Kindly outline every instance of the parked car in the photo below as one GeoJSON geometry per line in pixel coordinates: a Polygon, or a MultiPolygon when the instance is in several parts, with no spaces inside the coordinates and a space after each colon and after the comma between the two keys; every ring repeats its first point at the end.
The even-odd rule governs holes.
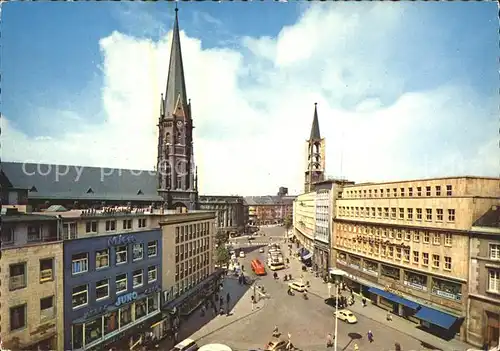
{"type": "Polygon", "coordinates": [[[245,258],[245,254],[244,251],[240,251],[239,253],[239,257],[241,258],[245,258]]]}

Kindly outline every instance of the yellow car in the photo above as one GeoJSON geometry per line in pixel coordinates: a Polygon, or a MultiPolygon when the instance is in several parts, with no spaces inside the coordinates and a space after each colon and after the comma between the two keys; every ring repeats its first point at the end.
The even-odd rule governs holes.
{"type": "Polygon", "coordinates": [[[288,286],[290,289],[295,290],[299,292],[303,292],[307,290],[307,286],[305,284],[298,282],[291,282],[293,283],[289,283],[288,286]]]}
{"type": "Polygon", "coordinates": [[[349,310],[345,309],[341,310],[337,311],[339,312],[334,312],[334,316],[336,315],[338,319],[339,319],[350,324],[352,324],[357,323],[357,319],[355,315],[349,310]]]}

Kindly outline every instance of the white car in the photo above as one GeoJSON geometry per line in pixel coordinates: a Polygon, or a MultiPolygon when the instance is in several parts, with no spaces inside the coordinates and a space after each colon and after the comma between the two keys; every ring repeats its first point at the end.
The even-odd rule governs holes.
{"type": "Polygon", "coordinates": [[[299,292],[305,292],[307,290],[307,286],[305,284],[298,282],[291,282],[293,283],[289,283],[288,285],[290,289],[295,290],[299,292]]]}
{"type": "Polygon", "coordinates": [[[265,252],[264,248],[260,248],[259,251],[259,253],[264,253],[265,252]]]}
{"type": "Polygon", "coordinates": [[[245,258],[245,254],[244,251],[240,251],[239,256],[241,258],[245,258]]]}

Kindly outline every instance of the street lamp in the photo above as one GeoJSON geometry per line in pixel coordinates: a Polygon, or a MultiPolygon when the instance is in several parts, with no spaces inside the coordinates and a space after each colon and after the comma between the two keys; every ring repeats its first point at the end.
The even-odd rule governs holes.
{"type": "MultiPolygon", "coordinates": [[[[334,340],[334,351],[337,351],[337,343],[338,323],[338,281],[336,281],[335,284],[335,321],[334,340]]],[[[332,284],[328,283],[329,287],[328,285],[329,290],[331,289],[331,285],[332,284]]]]}

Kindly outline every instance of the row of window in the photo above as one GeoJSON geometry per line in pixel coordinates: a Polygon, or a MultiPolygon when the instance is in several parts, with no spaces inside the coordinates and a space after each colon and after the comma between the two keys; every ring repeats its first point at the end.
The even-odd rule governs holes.
{"type": "MultiPolygon", "coordinates": [[[[115,255],[115,265],[119,265],[127,263],[129,260],[129,246],[132,246],[132,258],[129,262],[135,262],[144,259],[144,243],[136,243],[131,245],[121,245],[114,247],[115,255]]],[[[84,273],[89,271],[89,254],[86,252],[72,255],[72,274],[74,275],[84,273]]],[[[110,248],[102,249],[95,252],[95,269],[102,269],[110,267],[110,248]]],[[[150,258],[158,256],[158,242],[155,240],[147,243],[147,257],[150,258]]]]}
{"type": "Polygon", "coordinates": [[[209,264],[209,253],[205,253],[196,257],[180,263],[181,264],[176,264],[176,270],[175,281],[178,282],[186,277],[190,276],[209,264]]]}
{"type": "Polygon", "coordinates": [[[429,186],[424,187],[420,186],[407,188],[403,187],[397,188],[398,187],[388,188],[371,189],[357,190],[345,190],[344,192],[347,198],[366,198],[411,197],[415,196],[420,197],[424,196],[424,195],[428,197],[433,196],[453,196],[453,189],[452,185],[446,185],[445,189],[440,185],[433,186],[435,187],[429,186]]]}
{"type": "MultiPolygon", "coordinates": [[[[26,303],[16,306],[10,307],[9,314],[10,325],[9,326],[10,331],[15,331],[23,329],[27,327],[27,309],[28,307],[26,303]]],[[[55,311],[54,304],[55,298],[52,294],[52,296],[44,297],[40,299],[39,312],[40,310],[40,323],[44,323],[49,320],[55,318],[55,311]]]]}
{"type": "MultiPolygon", "coordinates": [[[[86,233],[98,233],[98,221],[94,220],[92,221],[86,221],[85,225],[86,233]]],[[[117,220],[105,220],[105,232],[113,232],[117,230],[117,220]]],[[[122,222],[122,227],[121,229],[125,230],[129,230],[133,229],[133,219],[123,219],[122,222]]],[[[147,225],[147,218],[137,218],[137,228],[145,228],[147,225]]]]}
{"type": "MultiPolygon", "coordinates": [[[[9,290],[13,291],[14,290],[22,289],[27,287],[27,282],[34,278],[28,279],[27,272],[28,272],[27,261],[9,265],[9,290]]],[[[39,267],[38,271],[39,273],[38,282],[41,283],[49,282],[54,280],[54,258],[45,258],[39,260],[39,267]]]]}
{"type": "Polygon", "coordinates": [[[210,247],[209,246],[209,237],[201,239],[187,243],[176,245],[175,250],[176,263],[183,260],[188,259],[205,251],[209,251],[210,247]]]}
{"type": "Polygon", "coordinates": [[[112,333],[116,334],[121,330],[128,327],[133,323],[140,323],[141,320],[148,318],[147,316],[158,312],[160,308],[159,297],[159,292],[124,306],[119,309],[97,317],[94,319],[81,324],[73,324],[71,328],[72,338],[72,349],[76,350],[88,347],[101,341],[112,333]]]}
{"type": "Polygon", "coordinates": [[[209,230],[210,222],[205,222],[201,223],[179,226],[175,227],[176,234],[175,239],[175,243],[177,243],[199,238],[205,236],[209,234],[209,230]]]}
{"type": "MultiPolygon", "coordinates": [[[[421,241],[425,244],[430,244],[432,239],[432,245],[440,245],[444,243],[445,246],[451,247],[453,244],[453,234],[449,233],[431,232],[424,230],[409,229],[391,228],[375,226],[352,225],[344,224],[338,224],[337,227],[341,232],[348,233],[356,233],[375,238],[385,238],[409,241],[412,241],[417,243],[421,241]]],[[[340,233],[336,236],[341,236],[344,234],[340,233]]]]}
{"type": "MultiPolygon", "coordinates": [[[[339,246],[349,250],[361,252],[385,258],[392,259],[406,263],[410,263],[410,252],[411,254],[411,260],[412,264],[425,266],[425,267],[429,266],[429,259],[430,257],[428,252],[420,252],[417,250],[412,250],[408,247],[402,248],[389,245],[365,242],[366,243],[361,243],[355,240],[346,238],[340,238],[339,242],[339,246]]],[[[451,271],[452,267],[452,258],[449,256],[444,256],[442,261],[440,254],[432,254],[430,265],[433,269],[437,269],[441,268],[441,262],[443,262],[442,268],[447,271],[451,271]]]]}
{"type": "MultiPolygon", "coordinates": [[[[89,303],[89,294],[90,284],[78,285],[72,289],[72,307],[75,309],[85,306],[89,303]]],[[[106,278],[95,283],[95,301],[101,301],[110,297],[110,279],[106,278]]],[[[116,295],[127,292],[128,288],[128,273],[123,273],[116,276],[114,281],[116,290],[116,295]]],[[[139,269],[132,272],[132,285],[133,289],[143,286],[144,282],[144,269],[139,269]]],[[[157,281],[157,266],[149,266],[147,269],[147,284],[157,281]]]]}
{"type": "Polygon", "coordinates": [[[209,276],[209,267],[205,266],[204,268],[198,271],[182,280],[178,281],[174,286],[172,286],[170,290],[164,291],[164,295],[165,301],[170,301],[175,298],[182,294],[183,292],[187,291],[198,284],[202,280],[209,276]]]}
{"type": "MultiPolygon", "coordinates": [[[[27,228],[27,242],[38,242],[41,240],[43,231],[43,225],[28,225],[27,228]]],[[[15,227],[11,227],[3,226],[1,233],[1,240],[2,244],[8,245],[9,244],[13,244],[15,239],[15,227]]]]}
{"type": "Polygon", "coordinates": [[[455,209],[447,209],[446,211],[443,209],[424,208],[426,209],[418,208],[415,209],[411,208],[367,207],[357,207],[339,206],[338,210],[339,216],[351,217],[368,218],[389,219],[393,220],[422,221],[422,220],[429,221],[443,222],[445,220],[450,223],[455,222],[455,209]]]}

